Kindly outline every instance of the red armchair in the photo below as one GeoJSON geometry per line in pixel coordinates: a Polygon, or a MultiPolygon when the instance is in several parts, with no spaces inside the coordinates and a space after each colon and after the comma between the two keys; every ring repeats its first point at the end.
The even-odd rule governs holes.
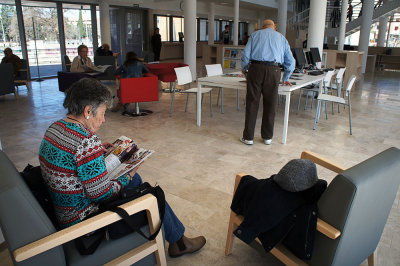
{"type": "MultiPolygon", "coordinates": [[[[143,77],[137,78],[120,78],[120,88],[118,94],[119,99],[122,104],[135,103],[136,105],[136,113],[128,113],[133,116],[142,116],[152,112],[149,110],[140,110],[139,106],[139,102],[143,102],[158,101],[158,77],[150,73],[144,73],[143,77]]],[[[127,113],[126,110],[124,110],[123,114],[127,113]]]]}
{"type": "Polygon", "coordinates": [[[157,64],[146,64],[146,66],[152,74],[157,75],[159,80],[165,82],[170,82],[170,90],[164,91],[167,92],[172,92],[176,87],[176,82],[177,78],[175,73],[174,68],[188,66],[187,64],[181,63],[161,63],[157,64]]]}

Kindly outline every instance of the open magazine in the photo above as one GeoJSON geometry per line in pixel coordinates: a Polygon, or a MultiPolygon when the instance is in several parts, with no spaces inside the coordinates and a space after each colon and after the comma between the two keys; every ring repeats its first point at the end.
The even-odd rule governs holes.
{"type": "Polygon", "coordinates": [[[109,180],[115,179],[127,173],[140,164],[150,156],[154,151],[141,148],[137,147],[133,140],[125,136],[122,136],[115,141],[114,140],[113,146],[105,155],[105,162],[108,173],[109,180]]]}
{"type": "Polygon", "coordinates": [[[86,73],[87,74],[92,75],[96,75],[100,73],[104,73],[108,68],[112,66],[113,65],[99,65],[92,67],[88,67],[87,65],[87,68],[91,71],[86,73]]]}

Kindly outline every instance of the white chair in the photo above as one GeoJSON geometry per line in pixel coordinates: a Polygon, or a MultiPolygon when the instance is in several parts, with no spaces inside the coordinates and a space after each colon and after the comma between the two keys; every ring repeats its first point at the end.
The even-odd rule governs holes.
{"type": "MultiPolygon", "coordinates": [[[[189,66],[184,66],[186,67],[182,67],[174,68],[177,78],[177,84],[180,85],[184,85],[189,84],[193,81],[191,72],[189,66]]],[[[209,92],[210,94],[210,113],[211,117],[213,115],[212,104],[212,88],[203,88],[202,86],[201,90],[202,98],[203,100],[203,94],[209,92]]],[[[187,110],[187,108],[189,96],[190,93],[197,94],[198,90],[198,88],[190,88],[186,90],[182,90],[181,93],[187,93],[187,99],[185,109],[185,113],[187,110]]],[[[175,90],[173,90],[172,97],[171,105],[170,116],[172,116],[175,94],[175,90]]],[[[197,98],[196,96],[196,100],[197,102],[197,98]]]]}
{"type": "MultiPolygon", "coordinates": [[[[331,93],[333,96],[333,91],[336,90],[337,90],[336,96],[341,97],[341,94],[344,94],[343,78],[346,68],[340,68],[334,79],[334,81],[332,85],[335,85],[335,87],[333,86],[330,87],[331,93]]],[[[340,112],[340,104],[338,104],[338,112],[340,112]]]]}
{"type": "MultiPolygon", "coordinates": [[[[312,93],[311,111],[313,109],[314,97],[316,95],[318,95],[319,91],[319,86],[312,86],[310,87],[300,88],[300,93],[298,102],[298,106],[296,114],[298,114],[300,107],[300,103],[303,92],[306,91],[306,100],[304,110],[308,109],[307,108],[307,100],[310,93],[311,91],[312,93]]],[[[335,71],[333,69],[332,71],[328,71],[325,75],[323,81],[323,91],[326,92],[328,87],[330,87],[332,77],[335,71]]]]}
{"type": "MultiPolygon", "coordinates": [[[[215,76],[223,75],[223,72],[221,64],[214,64],[210,65],[205,65],[207,74],[208,77],[215,76]]],[[[221,96],[221,113],[224,113],[223,108],[223,88],[221,87],[219,87],[217,102],[217,108],[219,104],[220,94],[221,96]]],[[[239,89],[237,89],[237,110],[239,110],[239,89]]]]}
{"type": "MultiPolygon", "coordinates": [[[[321,106],[321,101],[328,102],[332,102],[332,104],[336,103],[346,105],[349,107],[349,119],[350,131],[350,135],[352,135],[352,127],[351,112],[350,93],[351,89],[353,86],[356,79],[356,75],[352,75],[347,85],[346,91],[347,101],[344,98],[327,94],[325,93],[320,93],[318,97],[318,102],[316,114],[315,116],[314,127],[313,129],[316,130],[316,126],[319,121],[320,110],[321,106]]],[[[327,109],[325,105],[326,119],[328,119],[327,109]]]]}

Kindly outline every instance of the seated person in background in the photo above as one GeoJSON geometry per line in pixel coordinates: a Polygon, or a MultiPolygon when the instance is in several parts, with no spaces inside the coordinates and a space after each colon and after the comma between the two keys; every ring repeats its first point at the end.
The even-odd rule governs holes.
{"type": "MultiPolygon", "coordinates": [[[[126,55],[125,61],[123,65],[118,68],[115,74],[118,75],[122,78],[133,78],[142,77],[143,72],[144,73],[149,73],[149,71],[139,58],[137,57],[136,53],[132,52],[128,52],[126,55]]],[[[111,111],[115,112],[119,111],[122,106],[123,105],[119,102],[117,106],[111,110],[111,111]]]]}
{"type": "Polygon", "coordinates": [[[13,66],[14,73],[14,77],[16,76],[19,69],[21,69],[22,65],[22,61],[21,60],[17,55],[13,54],[13,52],[11,48],[6,48],[4,51],[4,55],[5,55],[1,62],[1,64],[7,63],[11,63],[13,66]]]}
{"type": "Polygon", "coordinates": [[[112,56],[116,57],[120,54],[118,53],[113,53],[110,49],[110,45],[106,43],[104,44],[98,48],[97,48],[96,52],[96,56],[112,56]]]}
{"type": "Polygon", "coordinates": [[[88,47],[85,45],[81,45],[77,47],[78,51],[78,56],[75,57],[71,65],[70,72],[81,72],[79,73],[86,72],[93,72],[92,68],[94,68],[95,67],[91,60],[88,56],[88,47]]]}
{"type": "MultiPolygon", "coordinates": [[[[45,134],[39,150],[39,158],[42,174],[52,199],[57,220],[61,228],[66,228],[80,222],[90,215],[99,211],[99,203],[117,196],[122,190],[139,186],[142,182],[141,177],[136,173],[138,166],[126,174],[114,180],[109,180],[104,158],[105,149],[96,133],[105,120],[104,116],[107,106],[111,99],[111,95],[108,89],[97,80],[88,78],[84,78],[73,84],[67,93],[63,105],[68,111],[66,117],[57,121],[50,125],[45,134]]],[[[177,257],[187,253],[192,253],[202,248],[206,241],[204,237],[188,238],[184,235],[185,228],[166,202],[164,220],[163,224],[165,233],[165,237],[169,244],[168,252],[171,257],[177,257]]]]}

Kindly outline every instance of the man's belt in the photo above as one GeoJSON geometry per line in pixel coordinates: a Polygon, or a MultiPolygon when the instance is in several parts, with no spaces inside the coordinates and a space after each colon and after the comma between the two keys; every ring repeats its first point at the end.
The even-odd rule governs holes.
{"type": "Polygon", "coordinates": [[[253,64],[261,64],[273,66],[280,66],[280,63],[271,61],[262,61],[254,60],[250,60],[250,63],[253,64]]]}

